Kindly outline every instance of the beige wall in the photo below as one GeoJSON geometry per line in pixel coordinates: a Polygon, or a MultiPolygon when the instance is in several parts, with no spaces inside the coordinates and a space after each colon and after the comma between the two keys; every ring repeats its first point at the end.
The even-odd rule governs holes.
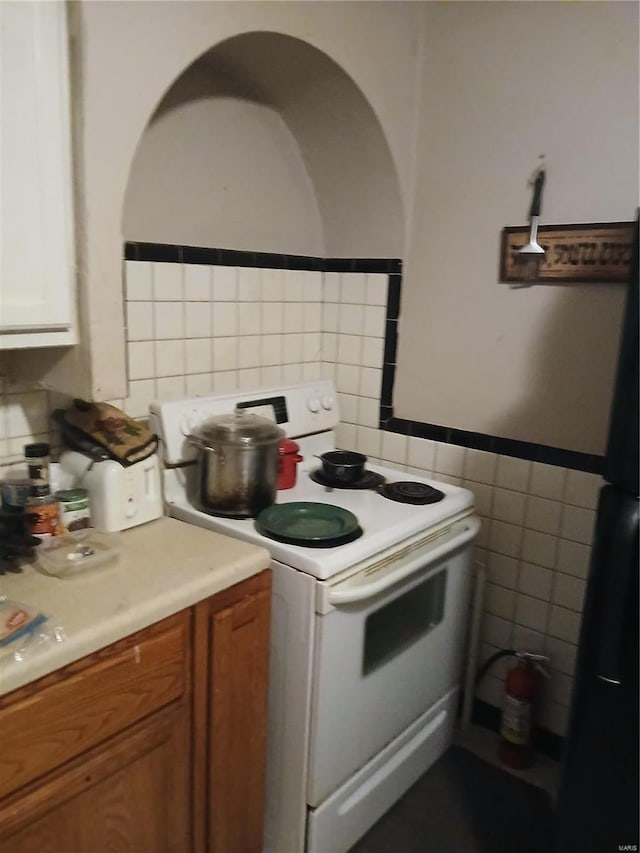
{"type": "Polygon", "coordinates": [[[122,230],[127,240],[234,249],[267,251],[290,244],[306,255],[321,255],[323,247],[322,230],[316,199],[299,147],[277,112],[225,82],[206,65],[199,63],[181,78],[146,131],[136,151],[125,198],[122,230]]]}
{"type": "Polygon", "coordinates": [[[138,146],[126,193],[123,231],[126,239],[325,256],[398,256],[403,253],[404,215],[397,174],[384,131],[365,96],[346,73],[324,53],[297,38],[265,32],[241,35],[221,43],[185,72],[167,94],[138,146]]]}
{"type": "Polygon", "coordinates": [[[526,183],[541,154],[546,154],[547,174],[541,223],[601,222],[633,219],[638,201],[638,5],[631,3],[472,3],[428,4],[416,204],[406,261],[394,414],[405,418],[598,454],[604,450],[624,286],[591,285],[512,287],[498,283],[498,256],[501,228],[526,222],[531,193],[526,183]]]}
{"type": "Polygon", "coordinates": [[[329,56],[361,89],[387,135],[389,150],[404,194],[413,184],[413,158],[416,55],[419,47],[423,7],[419,3],[301,2],[195,2],[179,0],[172,2],[105,2],[70,2],[74,51],[74,106],[77,120],[78,244],[80,281],[81,345],[53,360],[39,353],[22,357],[18,370],[35,382],[73,392],[74,387],[98,400],[126,395],[121,278],[122,226],[123,201],[134,153],[147,124],[166,91],[189,65],[217,44],[244,32],[269,31],[301,39],[329,56]]]}
{"type": "MultiPolygon", "coordinates": [[[[237,127],[217,155],[240,189],[246,158],[258,151],[258,163],[278,165],[279,181],[260,175],[267,192],[251,204],[235,205],[233,229],[224,219],[224,205],[217,203],[214,220],[225,225],[224,237],[240,248],[261,248],[238,243],[243,230],[269,250],[296,253],[323,244],[327,254],[402,254],[405,262],[398,373],[395,402],[397,416],[598,453],[603,447],[622,300],[621,286],[509,288],[496,282],[501,227],[524,222],[531,194],[525,182],[542,151],[549,161],[542,221],[564,222],[631,218],[637,201],[637,4],[625,3],[535,3],[191,2],[88,2],[71,4],[75,48],[79,242],[83,344],[67,354],[33,353],[19,356],[31,379],[74,393],[78,389],[100,399],[126,397],[121,264],[125,199],[129,177],[149,184],[157,177],[155,168],[134,157],[148,123],[170,86],[198,57],[215,50],[220,67],[246,83],[253,55],[259,69],[255,102],[242,104],[238,97],[208,113],[189,111],[189,128],[226,116],[237,127]],[[255,41],[255,33],[294,40],[316,73],[292,73],[294,53],[264,52],[227,50],[237,36],[255,41]],[[279,222],[260,223],[276,183],[287,185],[287,201],[279,222]],[[364,149],[355,126],[340,121],[351,106],[377,133],[376,144],[364,149]],[[330,146],[310,118],[321,105],[336,103],[330,146]],[[376,178],[375,186],[348,183],[353,163],[376,178]],[[250,126],[264,135],[233,150],[242,129],[250,126]],[[372,215],[382,197],[389,198],[392,215],[372,215]],[[342,176],[337,168],[346,149],[351,159],[342,176]],[[368,213],[370,229],[362,228],[362,210],[368,213]]],[[[168,230],[154,238],[141,206],[124,221],[138,239],[174,239],[168,230]]],[[[141,145],[153,147],[175,118],[167,113],[141,145]]]]}

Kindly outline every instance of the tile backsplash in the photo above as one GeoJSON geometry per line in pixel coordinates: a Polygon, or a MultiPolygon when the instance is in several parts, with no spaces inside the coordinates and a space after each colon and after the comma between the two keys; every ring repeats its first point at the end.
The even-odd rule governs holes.
{"type": "MultiPolygon", "coordinates": [[[[336,272],[125,260],[124,270],[129,396],[112,402],[134,417],[145,417],[150,401],[170,395],[200,395],[232,389],[284,384],[322,377],[335,379],[341,414],[338,443],[401,470],[465,486],[474,492],[482,526],[474,551],[476,569],[482,565],[487,578],[482,618],[480,664],[499,648],[519,648],[545,652],[551,658],[550,677],[545,688],[541,725],[557,735],[565,734],[597,496],[602,479],[593,474],[438,441],[379,430],[390,275],[379,272],[336,272]]],[[[49,412],[70,401],[53,393],[5,384],[0,386],[0,466],[21,460],[24,444],[35,439],[58,443],[49,412]]],[[[477,696],[495,707],[502,704],[502,679],[511,662],[503,657],[490,670],[478,685],[477,696]]]]}
{"type": "Polygon", "coordinates": [[[41,441],[50,443],[54,447],[59,446],[59,436],[49,414],[55,409],[69,405],[70,397],[53,392],[25,387],[0,376],[0,481],[4,471],[22,463],[24,459],[24,444],[41,441]]]}
{"type": "Polygon", "coordinates": [[[125,261],[127,343],[129,397],[122,404],[127,413],[135,417],[144,416],[151,400],[171,395],[199,395],[231,389],[296,382],[323,374],[322,357],[322,273],[318,271],[290,270],[131,261],[125,261]]]}

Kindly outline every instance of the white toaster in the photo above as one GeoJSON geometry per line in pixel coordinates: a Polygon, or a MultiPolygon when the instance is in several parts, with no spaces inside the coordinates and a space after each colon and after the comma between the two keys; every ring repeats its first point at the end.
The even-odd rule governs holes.
{"type": "Polygon", "coordinates": [[[111,459],[96,461],[77,451],[65,450],[60,456],[59,465],[63,478],[74,487],[86,488],[89,495],[92,526],[98,530],[107,531],[119,531],[148,522],[163,515],[163,504],[161,492],[159,464],[157,453],[126,467],[111,459]]]}

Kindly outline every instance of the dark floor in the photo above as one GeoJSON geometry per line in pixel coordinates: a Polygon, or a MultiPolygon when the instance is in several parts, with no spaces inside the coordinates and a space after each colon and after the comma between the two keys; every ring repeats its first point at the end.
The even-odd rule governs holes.
{"type": "Polygon", "coordinates": [[[378,822],[348,853],[551,853],[553,848],[552,835],[553,815],[551,798],[547,792],[535,787],[484,761],[461,747],[453,746],[378,822]]]}

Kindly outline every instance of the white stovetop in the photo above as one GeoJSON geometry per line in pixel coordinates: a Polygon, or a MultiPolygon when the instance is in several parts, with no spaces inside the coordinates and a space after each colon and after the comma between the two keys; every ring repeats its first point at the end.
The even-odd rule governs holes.
{"type": "Polygon", "coordinates": [[[384,475],[388,482],[407,480],[427,483],[445,493],[445,498],[435,504],[416,506],[392,501],[372,490],[328,489],[310,479],[308,472],[321,464],[312,457],[299,465],[297,483],[294,488],[277,492],[276,503],[280,504],[294,501],[312,501],[335,505],[355,514],[363,530],[363,536],[348,544],[330,548],[311,548],[281,543],[257,533],[253,519],[231,519],[209,515],[195,508],[186,496],[194,493],[188,480],[195,475],[195,468],[168,469],[164,472],[166,509],[168,514],[179,519],[260,545],[268,549],[276,560],[324,580],[375,556],[407,539],[454,519],[471,513],[474,500],[472,493],[463,488],[410,475],[377,465],[367,465],[368,469],[384,475]]]}
{"type": "Polygon", "coordinates": [[[164,464],[163,479],[166,514],[193,524],[267,547],[276,560],[324,581],[410,539],[472,512],[474,501],[472,493],[459,487],[432,481],[373,464],[367,468],[383,475],[388,482],[410,480],[429,484],[446,494],[440,502],[424,506],[416,506],[392,501],[372,490],[328,489],[310,479],[308,473],[321,465],[316,456],[335,447],[335,430],[339,422],[339,400],[332,380],[324,379],[289,386],[236,391],[226,394],[153,403],[150,408],[150,423],[161,439],[164,464]],[[198,453],[186,436],[210,417],[233,412],[237,406],[248,407],[250,411],[276,421],[286,435],[299,443],[303,461],[299,466],[297,484],[293,489],[277,492],[276,503],[307,501],[332,504],[355,514],[364,533],[360,538],[350,543],[332,548],[313,548],[284,544],[263,536],[256,531],[253,519],[231,519],[209,515],[196,509],[189,499],[196,494],[194,465],[170,467],[193,461],[198,453]]]}

